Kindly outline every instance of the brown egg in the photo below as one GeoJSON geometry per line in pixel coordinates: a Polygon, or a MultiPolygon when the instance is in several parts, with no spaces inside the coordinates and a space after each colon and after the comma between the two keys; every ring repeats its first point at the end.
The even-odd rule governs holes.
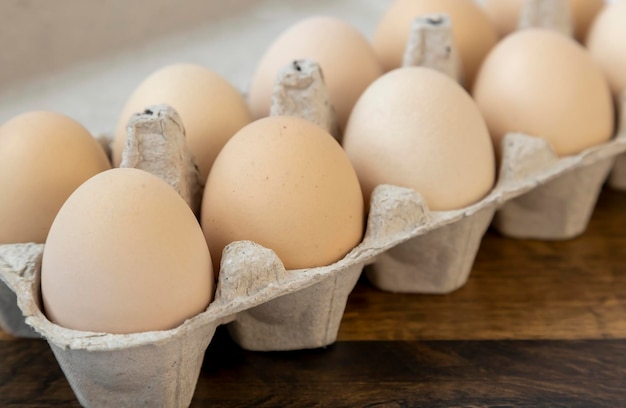
{"type": "Polygon", "coordinates": [[[558,155],[564,156],[578,153],[587,148],[610,139],[613,132],[613,110],[611,94],[606,79],[587,51],[573,39],[553,31],[541,29],[527,29],[509,35],[497,45],[484,62],[474,87],[474,96],[485,118],[495,143],[498,145],[507,132],[521,132],[546,139],[558,155]]]}
{"type": "Polygon", "coordinates": [[[451,17],[453,28],[453,37],[460,54],[462,62],[466,88],[471,89],[475,76],[482,61],[489,51],[496,43],[498,38],[495,28],[483,10],[472,0],[397,0],[391,6],[381,20],[376,30],[373,40],[374,48],[385,71],[400,67],[410,31],[411,23],[415,17],[426,14],[445,13],[451,17]]]}
{"type": "Polygon", "coordinates": [[[53,223],[44,250],[41,276],[42,294],[46,315],[53,322],[64,327],[77,330],[112,333],[130,333],[171,329],[206,309],[213,295],[213,279],[210,255],[200,227],[194,215],[185,202],[169,185],[147,172],[130,168],[108,170],[86,181],[66,201],[53,223]]]}
{"type": "Polygon", "coordinates": [[[113,163],[116,167],[120,165],[126,138],[126,126],[131,115],[142,111],[150,105],[167,104],[173,107],[181,117],[185,128],[188,145],[200,170],[201,179],[205,180],[216,156],[228,139],[240,129],[251,121],[251,116],[243,96],[226,80],[208,68],[192,64],[175,64],[163,68],[150,75],[139,85],[128,99],[118,122],[112,147],[113,163]]]}
{"type": "Polygon", "coordinates": [[[84,127],[69,117],[57,113],[42,111],[23,113],[7,122],[0,129],[0,210],[0,244],[31,242],[44,243],[52,221],[66,199],[79,185],[92,176],[110,168],[108,159],[98,143],[84,127]]]}
{"type": "Polygon", "coordinates": [[[607,6],[597,17],[590,31],[587,41],[587,46],[593,57],[601,67],[604,73],[608,79],[614,94],[617,95],[621,92],[626,89],[626,1],[622,0],[613,4],[607,6]]]}
{"type": "Polygon", "coordinates": [[[475,103],[470,96],[459,84],[443,74],[431,69],[418,67],[396,69],[386,74],[373,83],[360,98],[352,113],[343,141],[344,147],[356,170],[367,200],[376,186],[380,184],[390,184],[414,189],[422,195],[432,210],[449,210],[462,208],[483,198],[493,187],[495,176],[495,163],[493,147],[486,125],[475,103]]]}
{"type": "MultiPolygon", "coordinates": [[[[482,3],[486,11],[496,26],[501,37],[509,34],[517,29],[522,7],[525,0],[483,0],[482,3]]],[[[602,8],[604,4],[604,0],[569,0],[572,16],[575,36],[578,40],[583,41],[595,16],[602,8]]]]}
{"type": "Polygon", "coordinates": [[[271,45],[262,58],[253,76],[249,94],[249,102],[254,117],[258,119],[269,115],[274,83],[279,70],[296,59],[312,59],[321,66],[330,97],[336,111],[340,128],[344,129],[352,107],[365,88],[382,73],[374,52],[366,38],[356,29],[347,23],[332,17],[316,16],[301,21],[283,32],[271,45]]]}
{"type": "Polygon", "coordinates": [[[275,116],[258,120],[245,127],[228,142],[216,160],[205,187],[201,216],[202,226],[217,270],[223,248],[229,243],[239,240],[251,240],[275,251],[287,269],[297,269],[328,265],[341,259],[361,241],[363,230],[363,200],[357,177],[351,164],[341,147],[331,135],[313,123],[296,117],[275,116]]]}

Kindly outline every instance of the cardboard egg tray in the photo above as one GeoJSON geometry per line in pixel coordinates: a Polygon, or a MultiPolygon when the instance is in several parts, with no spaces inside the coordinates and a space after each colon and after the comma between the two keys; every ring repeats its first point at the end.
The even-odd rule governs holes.
{"type": "MultiPolygon", "coordinates": [[[[586,150],[577,155],[558,158],[544,140],[521,134],[508,134],[503,142],[498,180],[492,191],[479,202],[459,210],[441,212],[431,211],[418,192],[397,186],[381,185],[374,190],[363,241],[341,260],[329,266],[298,270],[286,270],[274,252],[253,242],[243,241],[230,244],[224,252],[214,300],[205,311],[172,330],[121,335],[69,330],[50,322],[42,311],[40,287],[41,261],[44,245],[31,243],[0,245],[0,328],[17,337],[42,337],[47,340],[80,403],[85,406],[188,406],[192,398],[204,355],[217,326],[227,324],[232,338],[244,348],[252,350],[286,350],[323,347],[335,341],[347,299],[365,265],[368,279],[382,290],[418,293],[447,293],[459,288],[466,282],[483,235],[490,224],[507,236],[546,239],[567,239],[583,233],[601,188],[616,159],[626,151],[626,128],[622,119],[622,129],[613,140],[586,150]]],[[[295,103],[283,102],[285,107],[278,109],[275,114],[291,112],[318,121],[337,137],[335,122],[328,119],[333,110],[306,112],[295,103]]],[[[190,166],[182,166],[177,181],[181,195],[197,209],[197,181],[189,176],[190,166]]],[[[178,141],[182,132],[175,115],[166,106],[152,110],[153,119],[166,124],[162,127],[178,141]]],[[[312,87],[320,82],[314,81],[300,89],[289,101],[308,98],[314,101],[328,97],[312,87]]],[[[625,163],[620,177],[620,165],[615,167],[611,180],[626,179],[625,163]]],[[[626,91],[621,101],[621,118],[626,117],[626,91]]],[[[137,132],[139,137],[155,133],[151,132],[137,132]]],[[[136,161],[130,165],[146,169],[136,161]]],[[[182,148],[176,140],[171,146],[182,148]]]]}
{"type": "MultiPolygon", "coordinates": [[[[355,285],[364,265],[376,260],[367,275],[375,285],[388,290],[408,289],[420,292],[443,293],[459,287],[466,281],[482,236],[497,209],[496,226],[504,233],[534,232],[555,238],[565,238],[583,232],[602,184],[612,166],[615,156],[626,151],[626,134],[622,131],[614,140],[569,157],[557,158],[544,140],[520,134],[507,134],[503,146],[503,162],[498,183],[490,194],[478,203],[457,211],[431,212],[417,191],[383,184],[375,189],[363,241],[340,261],[329,266],[298,270],[286,270],[274,252],[252,242],[243,241],[230,244],[224,252],[215,298],[206,311],[171,330],[123,335],[75,331],[58,326],[48,320],[41,309],[40,276],[43,245],[29,243],[0,246],[0,279],[17,298],[17,305],[11,304],[2,310],[3,329],[16,335],[30,336],[32,332],[24,332],[24,321],[47,340],[79,400],[84,406],[135,406],[140,403],[152,406],[187,406],[191,401],[205,352],[218,325],[228,324],[233,339],[248,350],[285,350],[319,347],[334,343],[349,293],[355,285]]],[[[167,124],[179,120],[169,107],[164,106],[150,109],[160,129],[180,129],[167,124]]],[[[155,135],[153,125],[145,134],[155,135]]]]}

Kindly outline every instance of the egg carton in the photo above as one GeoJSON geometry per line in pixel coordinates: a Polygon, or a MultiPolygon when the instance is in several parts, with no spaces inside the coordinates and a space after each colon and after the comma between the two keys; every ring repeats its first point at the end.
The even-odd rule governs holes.
{"type": "Polygon", "coordinates": [[[366,271],[367,278],[379,289],[396,292],[444,294],[460,288],[467,280],[483,235],[493,219],[494,226],[503,234],[516,237],[551,239],[567,239],[582,233],[586,227],[603,183],[612,167],[616,155],[626,152],[626,133],[622,132],[615,140],[588,149],[577,155],[558,158],[545,140],[527,135],[511,133],[504,138],[502,153],[503,159],[497,184],[490,194],[479,202],[460,210],[437,212],[430,212],[424,204],[421,225],[415,225],[410,238],[376,257],[375,261],[366,271]]]}
{"type": "MultiPolygon", "coordinates": [[[[191,401],[205,352],[217,326],[229,323],[232,337],[245,348],[256,350],[285,350],[322,347],[335,342],[348,295],[358,280],[364,264],[402,239],[405,229],[415,221],[410,217],[389,217],[399,210],[405,212],[407,202],[397,203],[398,189],[380,185],[374,194],[373,201],[379,210],[370,213],[367,231],[362,242],[341,260],[329,266],[297,270],[286,270],[274,252],[252,242],[242,241],[230,244],[224,250],[215,297],[205,311],[171,330],[131,334],[106,334],[66,329],[49,321],[42,309],[40,287],[41,263],[44,245],[31,243],[0,245],[0,279],[17,297],[18,312],[14,307],[2,311],[11,321],[21,318],[48,342],[79,401],[85,406],[115,405],[120,406],[187,406],[191,401]]],[[[132,118],[123,162],[153,172],[171,184],[193,207],[197,180],[193,175],[197,170],[191,165],[154,166],[155,161],[167,162],[172,158],[189,158],[184,149],[184,132],[179,116],[168,106],[156,106],[132,118]]],[[[408,204],[421,205],[409,199],[408,204]]]]}
{"type": "Polygon", "coordinates": [[[218,325],[236,321],[241,326],[252,325],[242,330],[243,336],[253,345],[270,349],[316,347],[334,341],[333,329],[340,319],[343,309],[340,301],[328,303],[326,298],[349,292],[357,279],[364,259],[372,249],[364,246],[354,251],[341,261],[328,267],[309,270],[286,271],[274,253],[252,242],[238,242],[226,247],[215,298],[206,311],[185,322],[173,330],[120,335],[76,331],[63,328],[49,321],[41,309],[40,292],[41,244],[16,244],[0,246],[0,275],[9,288],[17,294],[19,306],[28,323],[47,340],[80,403],[85,406],[164,406],[179,407],[188,406],[193,395],[205,352],[218,325]],[[261,311],[250,318],[240,317],[241,312],[262,304],[261,311]],[[275,309],[284,310],[287,315],[269,320],[263,311],[268,311],[271,317],[275,309]],[[269,323],[275,330],[255,333],[257,327],[265,327],[269,323]],[[311,325],[324,330],[311,338],[311,325]],[[295,294],[298,298],[298,309],[290,310],[295,294]],[[292,341],[291,336],[300,336],[292,341]]]}
{"type": "MultiPolygon", "coordinates": [[[[547,217],[557,230],[571,234],[571,225],[585,223],[598,195],[589,193],[602,183],[616,155],[626,152],[626,135],[622,132],[613,140],[570,157],[558,158],[544,140],[520,134],[507,135],[503,144],[503,159],[498,181],[492,192],[480,202],[460,210],[441,212],[430,211],[419,193],[402,187],[381,185],[374,190],[363,241],[341,260],[330,266],[299,270],[286,270],[273,251],[251,242],[236,242],[225,248],[215,298],[206,311],[171,330],[122,335],[75,331],[63,328],[47,320],[41,307],[40,292],[41,244],[0,245],[0,279],[16,296],[18,309],[0,311],[11,318],[0,321],[18,321],[25,316],[27,324],[46,339],[80,402],[86,406],[114,405],[187,406],[192,398],[205,351],[217,326],[228,324],[231,335],[242,347],[253,350],[285,350],[320,347],[334,343],[348,295],[354,286],[364,265],[373,264],[366,274],[374,284],[386,290],[428,293],[445,293],[461,286],[467,278],[482,236],[495,214],[502,231],[524,226],[529,221],[517,217],[533,217],[554,210],[555,202],[573,208],[555,218],[547,217]],[[531,209],[512,218],[500,215],[519,200],[517,207],[525,208],[524,202],[531,203],[531,209]],[[584,183],[577,191],[588,199],[584,206],[569,192],[579,183],[584,183]],[[578,181],[577,174],[588,175],[578,181]]],[[[303,80],[297,76],[308,66],[311,78],[318,78],[313,64],[303,63],[284,76],[292,76],[292,84],[278,92],[291,96],[283,104],[292,107],[295,98],[320,100],[326,97],[317,80],[303,80]]],[[[149,115],[159,117],[159,126],[176,139],[172,145],[180,147],[178,139],[183,132],[179,119],[165,107],[151,109],[149,115]]],[[[192,184],[186,189],[190,206],[198,205],[192,199],[195,189],[189,166],[178,178],[192,184]]],[[[326,115],[333,115],[327,101],[322,104],[326,115]]],[[[319,124],[328,128],[335,126],[327,118],[319,124]]],[[[304,114],[297,107],[292,114],[304,114]]],[[[282,107],[275,114],[287,113],[282,107]]]]}
{"type": "MultiPolygon", "coordinates": [[[[569,239],[581,234],[585,230],[603,184],[617,156],[625,151],[625,128],[614,139],[601,145],[590,148],[576,155],[559,158],[544,139],[522,134],[508,134],[501,146],[501,162],[497,183],[492,192],[479,202],[459,210],[432,213],[425,208],[424,224],[431,222],[438,226],[419,234],[381,254],[365,272],[372,284],[380,289],[393,292],[437,294],[446,294],[458,289],[466,283],[484,233],[491,224],[502,234],[510,237],[555,240],[569,239]]],[[[461,66],[454,42],[450,17],[444,14],[420,16],[414,20],[403,59],[403,66],[423,66],[438,70],[462,83],[461,66]]],[[[527,0],[520,17],[520,28],[541,27],[553,29],[567,35],[572,33],[568,2],[564,0],[527,0]]]]}

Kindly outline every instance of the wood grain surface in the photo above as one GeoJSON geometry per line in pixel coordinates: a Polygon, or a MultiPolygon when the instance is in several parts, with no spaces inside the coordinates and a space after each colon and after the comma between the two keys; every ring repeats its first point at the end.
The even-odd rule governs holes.
{"type": "MultiPolygon", "coordinates": [[[[362,278],[350,296],[337,343],[325,349],[276,353],[259,353],[244,351],[232,343],[223,327],[219,329],[207,352],[192,407],[212,406],[435,407],[461,406],[484,407],[626,407],[626,203],[626,193],[604,190],[585,236],[565,242],[512,241],[489,230],[482,244],[471,276],[465,288],[446,296],[405,295],[380,292],[362,278]]],[[[0,407],[78,406],[73,394],[46,343],[41,340],[12,339],[0,331],[0,407]]]]}

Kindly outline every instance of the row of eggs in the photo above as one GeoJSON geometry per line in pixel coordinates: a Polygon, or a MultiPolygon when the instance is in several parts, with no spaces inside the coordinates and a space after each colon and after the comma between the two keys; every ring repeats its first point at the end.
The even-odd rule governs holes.
{"type": "MultiPolygon", "coordinates": [[[[290,28],[277,39],[260,62],[246,102],[235,88],[208,68],[186,64],[172,65],[153,73],[132,93],[122,114],[111,146],[113,166],[120,166],[129,117],[150,105],[167,102],[179,112],[202,180],[206,181],[199,226],[196,216],[170,187],[146,172],[130,169],[107,170],[112,166],[98,144],[82,126],[63,115],[47,112],[25,113],[1,126],[0,133],[1,243],[46,242],[41,279],[45,311],[51,320],[67,328],[114,333],[125,333],[172,328],[205,309],[213,296],[213,270],[218,271],[221,251],[230,241],[250,239],[276,251],[288,270],[325,265],[341,259],[362,239],[364,214],[372,188],[383,183],[411,187],[422,193],[432,210],[462,208],[482,198],[494,186],[497,144],[506,131],[516,131],[545,136],[559,155],[569,155],[611,138],[613,131],[613,104],[610,87],[617,91],[626,87],[625,69],[615,69],[626,57],[615,42],[626,18],[626,1],[605,7],[587,39],[596,61],[574,40],[546,30],[524,30],[497,42],[496,30],[483,11],[471,0],[397,1],[383,18],[372,45],[356,30],[342,21],[325,17],[309,18],[290,28]],[[327,132],[303,119],[284,117],[267,118],[276,71],[293,59],[304,57],[319,61],[343,134],[343,149],[327,132]],[[465,83],[474,98],[452,79],[426,68],[399,68],[412,17],[434,12],[450,14],[464,70],[465,83]]],[[[574,15],[580,2],[572,1],[574,15]]]]}

